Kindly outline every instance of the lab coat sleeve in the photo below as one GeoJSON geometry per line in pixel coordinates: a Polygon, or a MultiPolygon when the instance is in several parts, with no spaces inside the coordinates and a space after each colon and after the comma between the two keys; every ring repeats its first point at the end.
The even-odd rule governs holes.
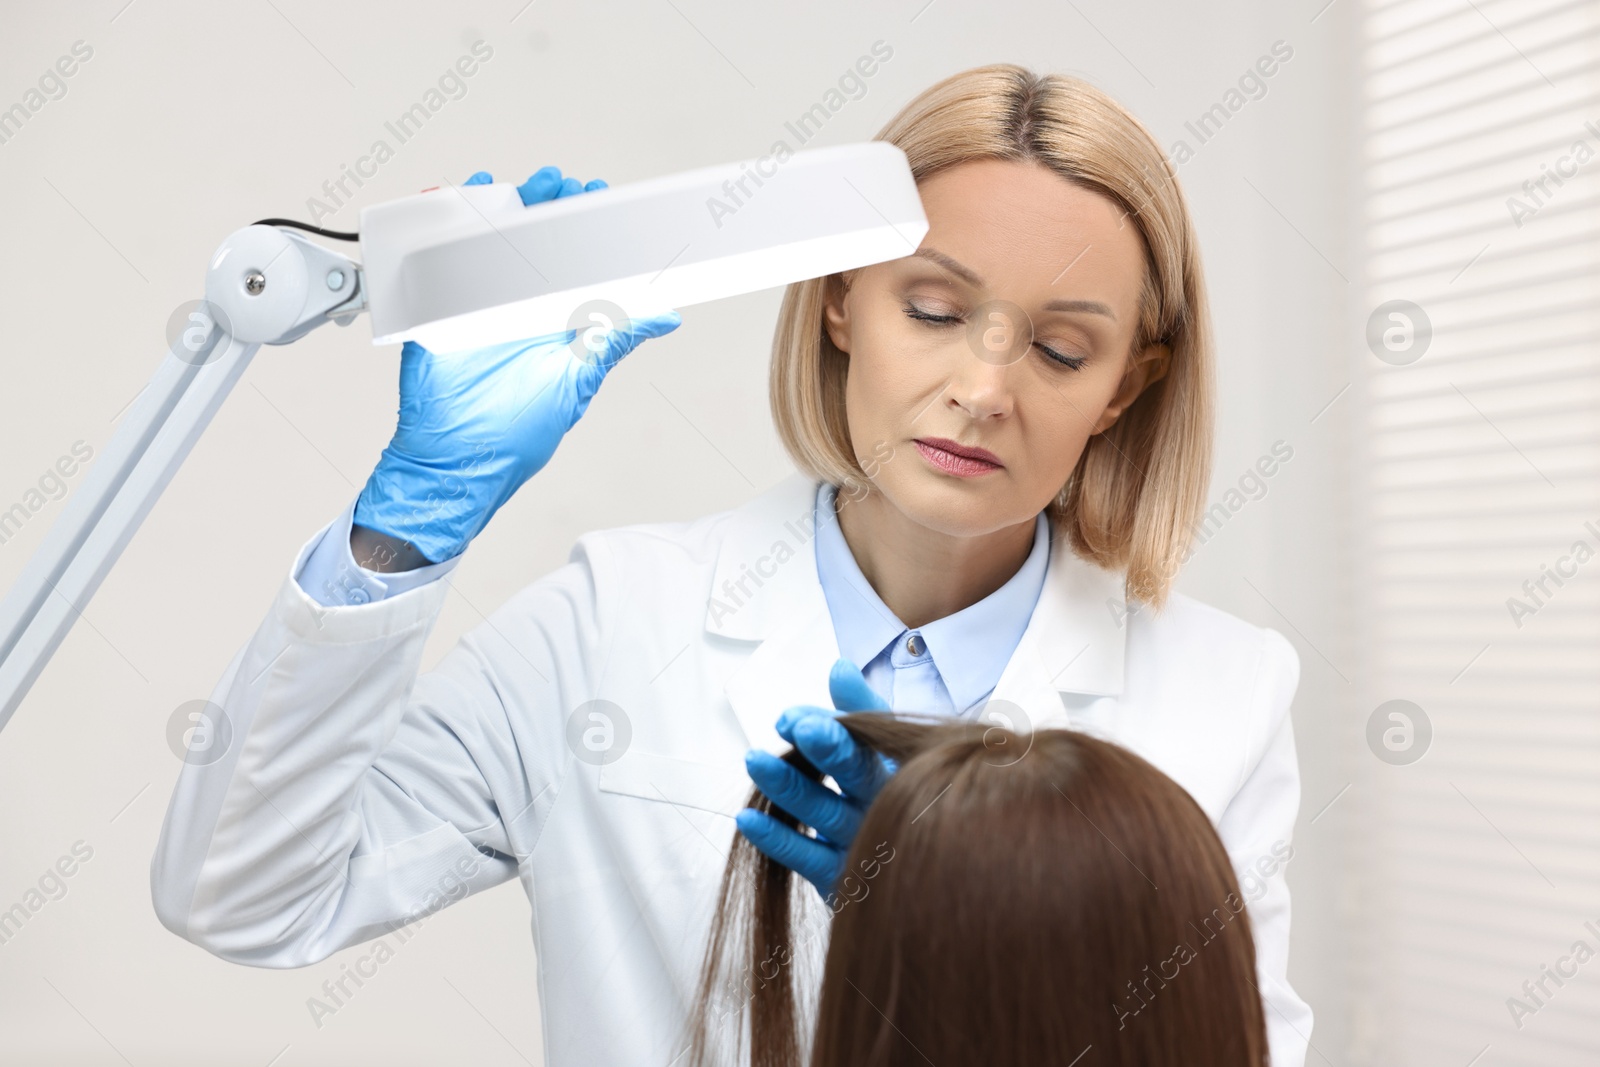
{"type": "Polygon", "coordinates": [[[527,587],[460,640],[434,670],[419,676],[419,659],[451,585],[434,580],[372,604],[324,607],[295,581],[315,539],[303,547],[263,623],[229,665],[212,696],[219,740],[202,752],[191,746],[170,802],[151,869],[154,909],[167,928],[226,960],[266,967],[308,966],[349,945],[370,940],[468,895],[512,878],[535,845],[572,756],[563,742],[566,698],[591,687],[599,632],[592,570],[582,540],[566,565],[527,587]]]}
{"type": "Polygon", "coordinates": [[[322,606],[333,606],[365,604],[399,594],[448,574],[459,562],[460,556],[403,572],[378,573],[362,567],[355,561],[349,545],[356,499],[352,499],[341,516],[313,538],[313,550],[295,575],[295,581],[322,606]]]}
{"type": "Polygon", "coordinates": [[[1276,630],[1263,629],[1261,656],[1251,707],[1253,722],[1260,724],[1241,770],[1242,783],[1219,821],[1219,833],[1227,845],[1249,912],[1257,953],[1259,990],[1262,996],[1272,1067],[1303,1067],[1313,1022],[1311,1009],[1294,991],[1287,978],[1291,902],[1285,872],[1293,856],[1293,831],[1300,801],[1300,784],[1290,707],[1299,679],[1299,658],[1293,646],[1276,630]]]}

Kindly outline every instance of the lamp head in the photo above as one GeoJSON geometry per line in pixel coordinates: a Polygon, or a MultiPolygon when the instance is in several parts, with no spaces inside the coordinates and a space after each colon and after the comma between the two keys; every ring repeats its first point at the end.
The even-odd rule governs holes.
{"type": "Polygon", "coordinates": [[[376,345],[412,340],[437,353],[587,328],[591,309],[603,305],[635,318],[906,256],[916,249],[929,228],[904,151],[885,141],[873,141],[766,156],[743,162],[711,166],[526,206],[511,183],[445,187],[366,208],[360,215],[360,240],[367,301],[376,345]]]}

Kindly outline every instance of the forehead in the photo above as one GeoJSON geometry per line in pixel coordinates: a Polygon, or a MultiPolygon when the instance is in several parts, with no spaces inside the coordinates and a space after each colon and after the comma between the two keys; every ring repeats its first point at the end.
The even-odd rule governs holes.
{"type": "Polygon", "coordinates": [[[922,180],[918,189],[930,227],[921,247],[937,249],[976,272],[992,295],[1018,300],[1066,295],[1104,301],[1119,309],[1135,307],[1144,272],[1143,241],[1132,219],[1109,197],[1070,181],[1036,162],[985,159],[958,164],[922,180]]]}

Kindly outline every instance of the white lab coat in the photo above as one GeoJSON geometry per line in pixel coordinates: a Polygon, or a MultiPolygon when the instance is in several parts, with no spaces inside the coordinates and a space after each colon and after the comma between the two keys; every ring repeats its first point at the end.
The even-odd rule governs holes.
{"type": "MultiPolygon", "coordinates": [[[[690,522],[647,524],[585,534],[564,566],[520,591],[449,651],[435,670],[418,675],[425,641],[449,590],[442,579],[367,605],[321,607],[292,580],[317,539],[304,546],[260,628],[230,664],[211,698],[228,717],[226,754],[205,764],[191,751],[172,798],[151,870],[155,910],[168,928],[226,960],[267,967],[305,966],[475,891],[518,877],[531,902],[547,1065],[669,1065],[677,1055],[733,822],[750,786],[742,765],[747,747],[783,748],[771,725],[785,706],[829,703],[827,672],[839,653],[810,542],[815,482],[796,474],[740,508],[690,522]],[[596,764],[594,723],[580,706],[597,699],[613,704],[610,761],[596,764]]],[[[1121,741],[1183,784],[1215,823],[1248,890],[1274,1067],[1301,1067],[1312,1015],[1285,981],[1290,907],[1283,865],[1298,807],[1299,785],[1289,706],[1299,678],[1297,653],[1281,635],[1176,594],[1162,612],[1126,615],[1120,577],[1086,563],[1058,538],[1032,619],[990,699],[1015,703],[1034,726],[1070,726],[1121,741]]]]}

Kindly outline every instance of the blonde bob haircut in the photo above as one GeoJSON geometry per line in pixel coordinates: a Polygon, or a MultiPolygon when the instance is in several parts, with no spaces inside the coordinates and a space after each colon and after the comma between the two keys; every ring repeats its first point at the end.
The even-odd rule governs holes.
{"type": "MultiPolygon", "coordinates": [[[[1078,78],[1053,74],[1040,76],[1018,65],[996,63],[948,76],[913,99],[876,136],[904,150],[917,182],[955,164],[982,159],[1033,161],[1117,203],[1142,237],[1146,266],[1129,366],[1141,353],[1166,365],[1153,370],[1152,381],[1109,429],[1089,438],[1078,464],[1047,509],[1057,531],[1065,531],[1076,553],[1104,568],[1125,571],[1125,595],[1159,610],[1188,551],[1206,499],[1213,428],[1213,344],[1197,243],[1186,203],[1167,158],[1144,126],[1109,96],[1078,78]]],[[[848,357],[833,345],[822,324],[829,282],[848,286],[853,271],[789,284],[783,299],[774,338],[769,387],[771,411],[783,445],[800,470],[856,495],[870,491],[870,478],[852,450],[844,404],[848,357]]]]}

